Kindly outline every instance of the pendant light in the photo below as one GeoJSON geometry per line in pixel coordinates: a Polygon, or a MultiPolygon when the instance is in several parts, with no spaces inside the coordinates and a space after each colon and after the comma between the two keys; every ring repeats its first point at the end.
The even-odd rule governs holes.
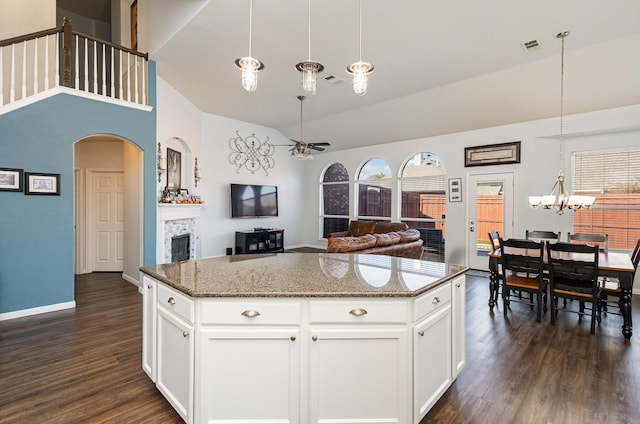
{"type": "Polygon", "coordinates": [[[306,95],[313,95],[316,93],[317,83],[317,74],[324,70],[324,66],[318,62],[312,61],[310,52],[311,46],[311,0],[308,0],[308,60],[297,64],[295,66],[298,71],[302,72],[302,86],[306,95]]]}
{"type": "Polygon", "coordinates": [[[250,0],[249,36],[249,55],[235,60],[235,65],[242,70],[242,85],[245,90],[251,92],[255,91],[257,87],[257,73],[264,68],[264,64],[251,56],[252,32],[253,0],[250,0]]]}
{"type": "Polygon", "coordinates": [[[564,61],[565,39],[570,33],[568,30],[555,35],[562,41],[561,56],[560,100],[560,170],[556,181],[551,190],[550,194],[541,196],[529,196],[529,205],[534,208],[540,206],[544,209],[550,209],[555,208],[558,214],[562,214],[565,208],[572,210],[592,207],[596,197],[590,196],[570,195],[565,183],[563,170],[564,158],[563,116],[564,114],[564,61]]]}
{"type": "Polygon", "coordinates": [[[353,75],[353,89],[356,94],[361,96],[366,95],[368,83],[368,75],[373,72],[374,66],[370,63],[362,61],[362,0],[359,0],[359,61],[348,65],[346,69],[349,74],[353,75]]]}

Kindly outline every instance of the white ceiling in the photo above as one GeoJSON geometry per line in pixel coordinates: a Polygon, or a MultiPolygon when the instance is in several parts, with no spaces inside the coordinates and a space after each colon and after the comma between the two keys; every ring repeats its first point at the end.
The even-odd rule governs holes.
{"type": "MultiPolygon", "coordinates": [[[[368,93],[363,98],[354,94],[345,66],[358,60],[358,0],[314,0],[311,4],[311,58],[326,66],[319,79],[317,94],[305,100],[305,142],[331,140],[333,150],[414,137],[419,137],[557,115],[560,41],[554,35],[563,30],[572,31],[567,40],[567,63],[570,52],[640,33],[640,0],[458,0],[438,1],[416,0],[363,0],[362,60],[375,64],[375,71],[370,77],[368,93]],[[499,81],[502,70],[535,64],[546,63],[545,72],[552,79],[532,82],[541,85],[523,93],[527,96],[550,85],[554,90],[539,99],[516,99],[518,103],[532,103],[531,109],[514,112],[507,102],[502,111],[486,109],[471,97],[477,93],[469,92],[469,103],[464,98],[452,99],[442,88],[474,78],[482,86],[482,76],[494,74],[499,81]],[[537,39],[542,47],[527,53],[521,43],[537,39]],[[322,78],[331,75],[344,79],[342,84],[331,84],[322,78]],[[416,93],[429,92],[429,101],[416,99],[416,93]]],[[[299,103],[295,96],[302,94],[300,75],[294,65],[307,59],[307,0],[254,0],[252,56],[264,62],[255,93],[246,93],[240,85],[240,71],[233,65],[236,58],[248,55],[249,0],[212,0],[165,44],[151,55],[158,64],[158,74],[204,112],[276,128],[289,137],[298,137],[299,103]]],[[[527,81],[511,82],[516,85],[528,85],[527,81]]],[[[479,89],[478,95],[487,96],[479,89]]]]}

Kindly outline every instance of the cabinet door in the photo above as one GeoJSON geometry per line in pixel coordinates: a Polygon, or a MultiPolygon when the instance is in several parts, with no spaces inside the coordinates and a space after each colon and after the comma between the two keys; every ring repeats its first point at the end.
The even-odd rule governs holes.
{"type": "Polygon", "coordinates": [[[198,423],[294,423],[305,422],[300,417],[300,351],[299,328],[243,327],[207,329],[199,331],[197,406],[198,423]]]}
{"type": "Polygon", "coordinates": [[[143,276],[142,286],[143,302],[143,334],[142,357],[142,365],[143,369],[149,376],[153,382],[156,382],[156,319],[157,285],[156,281],[149,277],[143,276]]]}
{"type": "Polygon", "coordinates": [[[407,331],[404,327],[394,329],[373,327],[369,328],[312,328],[311,335],[309,374],[309,398],[310,416],[309,423],[355,423],[359,424],[374,423],[379,424],[406,423],[411,410],[409,388],[407,383],[410,366],[408,362],[407,331]]]}
{"type": "Polygon", "coordinates": [[[455,379],[459,373],[464,368],[466,361],[466,353],[465,334],[466,328],[465,323],[466,291],[466,279],[464,275],[454,279],[452,286],[452,337],[453,361],[452,378],[455,379]]]}
{"type": "Polygon", "coordinates": [[[157,354],[157,387],[174,408],[188,424],[192,422],[193,394],[194,356],[193,327],[162,307],[158,307],[157,336],[158,349],[157,354]]]}
{"type": "Polygon", "coordinates": [[[449,303],[438,308],[438,310],[429,315],[414,328],[414,423],[419,423],[420,421],[450,385],[452,381],[451,374],[451,304],[449,303]]]}

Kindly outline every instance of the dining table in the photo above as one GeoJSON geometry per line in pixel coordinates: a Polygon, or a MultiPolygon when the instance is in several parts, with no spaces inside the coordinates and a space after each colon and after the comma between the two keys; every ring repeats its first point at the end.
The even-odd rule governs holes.
{"type": "MultiPolygon", "coordinates": [[[[633,264],[629,253],[624,252],[600,251],[598,261],[598,272],[600,277],[609,277],[618,279],[621,291],[619,304],[623,320],[622,333],[625,339],[630,339],[632,335],[632,293],[635,268],[633,264]]],[[[490,296],[489,301],[489,305],[491,312],[497,302],[500,283],[499,266],[501,257],[501,249],[497,248],[489,254],[489,269],[490,273],[489,284],[490,296]]],[[[517,249],[511,249],[517,254],[529,255],[534,255],[533,251],[529,254],[527,253],[527,249],[519,249],[523,252],[517,252],[517,249]]],[[[565,253],[569,259],[572,255],[577,257],[581,254],[571,253],[565,253]]],[[[544,257],[545,267],[547,263],[547,253],[545,248],[544,257]]],[[[540,252],[536,250],[535,254],[540,252]]]]}

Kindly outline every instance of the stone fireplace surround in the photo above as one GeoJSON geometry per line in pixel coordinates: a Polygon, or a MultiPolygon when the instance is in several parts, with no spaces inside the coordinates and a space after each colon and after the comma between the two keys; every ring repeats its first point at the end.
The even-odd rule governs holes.
{"type": "Polygon", "coordinates": [[[158,264],[171,262],[171,241],[172,237],[189,234],[190,238],[190,259],[195,259],[198,257],[197,252],[197,246],[196,242],[199,237],[197,225],[197,220],[200,215],[202,205],[190,204],[159,204],[157,214],[157,250],[156,259],[158,264]]]}

